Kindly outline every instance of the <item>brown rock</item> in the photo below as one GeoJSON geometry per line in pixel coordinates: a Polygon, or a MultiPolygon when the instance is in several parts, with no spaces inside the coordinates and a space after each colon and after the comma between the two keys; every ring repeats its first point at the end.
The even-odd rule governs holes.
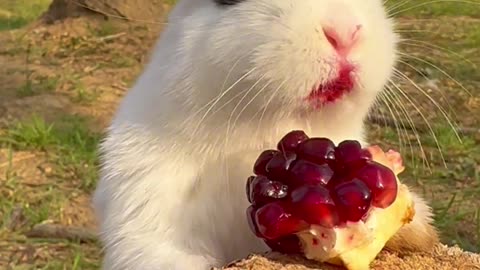
{"type": "MultiPolygon", "coordinates": [[[[438,245],[432,253],[406,253],[402,254],[383,251],[371,265],[371,270],[480,270],[480,254],[477,254],[464,251],[457,247],[448,247],[444,245],[438,245]]],[[[269,253],[262,255],[252,255],[245,259],[230,264],[220,269],[215,268],[212,270],[310,270],[342,270],[346,268],[312,262],[300,257],[288,256],[276,253],[269,253]]]]}

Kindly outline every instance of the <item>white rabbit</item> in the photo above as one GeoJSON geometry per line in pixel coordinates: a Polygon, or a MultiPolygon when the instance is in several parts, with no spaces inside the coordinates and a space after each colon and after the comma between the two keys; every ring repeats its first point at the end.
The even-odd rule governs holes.
{"type": "MultiPolygon", "coordinates": [[[[268,249],[249,229],[245,213],[248,203],[245,192],[246,179],[252,172],[253,163],[261,151],[274,147],[283,134],[299,128],[312,137],[326,136],[336,143],[346,139],[354,139],[366,144],[364,134],[364,119],[390,76],[396,60],[397,37],[393,30],[393,22],[387,17],[381,0],[181,0],[170,14],[169,21],[156,46],[150,62],[120,106],[102,145],[101,178],[94,196],[94,205],[100,226],[100,236],[105,248],[103,268],[107,270],[139,269],[144,270],[205,270],[254,253],[268,249]]],[[[418,197],[415,220],[398,234],[386,247],[428,249],[437,236],[431,224],[431,209],[418,197]]]]}

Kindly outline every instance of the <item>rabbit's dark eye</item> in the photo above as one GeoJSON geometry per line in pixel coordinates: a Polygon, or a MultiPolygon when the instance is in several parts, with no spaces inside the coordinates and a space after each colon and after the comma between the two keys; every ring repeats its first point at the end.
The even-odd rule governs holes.
{"type": "Polygon", "coordinates": [[[217,4],[222,5],[234,5],[243,1],[245,0],[214,0],[217,4]]]}

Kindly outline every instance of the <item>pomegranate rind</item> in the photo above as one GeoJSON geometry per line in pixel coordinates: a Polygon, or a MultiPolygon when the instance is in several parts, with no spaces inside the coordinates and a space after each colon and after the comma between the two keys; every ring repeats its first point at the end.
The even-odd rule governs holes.
{"type": "Polygon", "coordinates": [[[393,237],[404,225],[412,221],[415,214],[413,197],[408,187],[400,182],[398,175],[405,169],[402,163],[400,155],[396,152],[391,150],[385,153],[379,146],[371,146],[367,148],[372,155],[373,160],[383,165],[388,167],[395,173],[398,186],[398,192],[395,201],[388,207],[383,209],[374,207],[369,212],[365,221],[354,222],[350,222],[341,227],[331,228],[325,228],[320,226],[312,225],[309,229],[296,233],[302,243],[304,255],[308,259],[344,266],[349,270],[370,270],[370,264],[377,256],[381,251],[389,239],[393,237]]]}
{"type": "Polygon", "coordinates": [[[402,159],[399,153],[395,151],[391,150],[386,151],[385,153],[378,145],[375,145],[367,147],[367,149],[372,155],[372,159],[377,162],[391,169],[397,177],[397,182],[398,180],[398,175],[404,171],[405,169],[402,159]]]}

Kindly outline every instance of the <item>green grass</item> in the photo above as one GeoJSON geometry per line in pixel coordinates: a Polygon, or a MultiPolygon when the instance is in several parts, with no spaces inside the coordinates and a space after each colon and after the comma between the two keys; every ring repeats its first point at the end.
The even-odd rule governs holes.
{"type": "Polygon", "coordinates": [[[91,29],[90,30],[93,35],[99,37],[104,37],[116,34],[120,32],[121,30],[118,25],[111,21],[107,21],[109,20],[102,22],[99,26],[91,29]]]}
{"type": "Polygon", "coordinates": [[[34,246],[43,250],[42,256],[46,259],[38,259],[31,263],[26,264],[17,263],[14,269],[99,269],[98,260],[99,251],[96,245],[82,244],[75,242],[50,239],[26,239],[22,234],[34,225],[52,220],[59,220],[64,206],[79,194],[91,191],[97,180],[97,146],[101,135],[89,131],[87,119],[76,116],[65,116],[52,123],[47,122],[42,118],[34,115],[30,118],[12,123],[9,127],[0,134],[0,147],[8,150],[8,162],[4,175],[0,175],[0,238],[6,234],[5,240],[9,241],[11,248],[25,245],[34,246]],[[44,180],[38,179],[24,179],[12,157],[20,151],[43,153],[46,157],[46,162],[52,166],[54,173],[44,180]],[[12,222],[12,215],[16,209],[21,209],[23,222],[10,233],[8,228],[12,222]]]}
{"type": "Polygon", "coordinates": [[[478,198],[480,191],[480,170],[478,166],[480,162],[480,146],[471,136],[462,136],[460,142],[451,128],[440,121],[432,127],[437,140],[428,132],[419,133],[423,149],[426,153],[426,165],[419,156],[421,149],[413,136],[413,132],[408,132],[410,138],[407,143],[405,137],[402,133],[403,147],[399,144],[400,138],[395,128],[384,127],[380,129],[376,127],[378,134],[373,135],[384,148],[392,148],[401,151],[407,169],[400,176],[402,180],[416,188],[429,202],[434,209],[435,217],[435,224],[441,231],[443,242],[449,244],[458,244],[464,249],[480,253],[480,210],[476,207],[480,202],[478,198]],[[440,151],[444,154],[445,160],[440,157],[440,151]],[[437,144],[441,146],[439,150],[437,144]]]}
{"type": "Polygon", "coordinates": [[[32,96],[37,95],[42,93],[53,92],[55,91],[60,79],[58,76],[54,77],[39,77],[33,80],[27,76],[25,84],[17,89],[17,95],[20,97],[32,96]]]}
{"type": "Polygon", "coordinates": [[[36,19],[47,9],[52,0],[2,0],[0,3],[0,31],[5,30],[17,29],[22,27],[26,25],[36,19]]]}
{"type": "Polygon", "coordinates": [[[396,16],[417,16],[425,17],[448,16],[468,16],[480,18],[480,0],[387,0],[386,5],[389,9],[389,14],[396,16]]]}
{"type": "MultiPolygon", "coordinates": [[[[29,250],[26,248],[35,249],[36,251],[43,250],[51,250],[51,252],[42,255],[46,257],[47,260],[40,262],[37,260],[33,262],[25,262],[16,264],[11,268],[6,268],[4,269],[19,270],[96,270],[100,269],[100,265],[96,256],[93,254],[99,251],[84,244],[75,243],[63,241],[52,242],[50,243],[41,239],[36,241],[26,242],[23,239],[19,238],[16,243],[23,246],[25,250],[29,250]]],[[[16,258],[21,257],[17,255],[16,258]]]]}
{"type": "Polygon", "coordinates": [[[90,104],[97,99],[98,96],[95,90],[87,90],[87,88],[85,85],[78,76],[67,76],[68,80],[72,84],[71,91],[73,91],[73,95],[71,96],[71,100],[76,103],[81,104],[87,105],[90,104]]]}
{"type": "MultiPolygon", "coordinates": [[[[426,31],[420,32],[402,32],[402,38],[407,40],[402,43],[403,51],[407,50],[412,52],[407,55],[402,55],[404,61],[418,69],[423,70],[427,68],[433,71],[433,77],[446,77],[445,73],[462,82],[467,82],[473,80],[480,81],[480,73],[478,69],[480,65],[480,57],[476,49],[480,43],[480,23],[476,23],[469,21],[452,18],[446,18],[444,24],[439,27],[435,24],[429,23],[421,27],[412,24],[402,29],[415,28],[426,28],[426,31]],[[430,50],[429,54],[424,53],[425,50],[430,50]],[[420,53],[413,53],[416,51],[420,53]]],[[[408,70],[415,71],[409,66],[408,70]]]]}
{"type": "Polygon", "coordinates": [[[50,153],[50,159],[58,165],[66,172],[73,173],[75,177],[82,180],[80,187],[82,188],[89,189],[94,187],[96,180],[97,145],[101,135],[93,133],[89,130],[86,119],[74,116],[64,116],[62,120],[56,123],[48,123],[39,117],[33,116],[31,119],[13,124],[4,135],[0,136],[0,143],[5,147],[10,147],[15,150],[40,150],[50,153]]]}

